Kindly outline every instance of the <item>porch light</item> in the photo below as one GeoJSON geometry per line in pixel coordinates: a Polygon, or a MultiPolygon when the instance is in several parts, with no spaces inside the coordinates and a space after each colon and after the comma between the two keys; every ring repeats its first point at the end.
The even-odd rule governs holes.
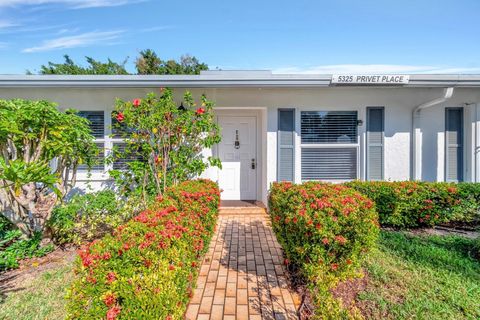
{"type": "Polygon", "coordinates": [[[363,120],[357,120],[357,126],[362,126],[363,124],[363,120]]]}

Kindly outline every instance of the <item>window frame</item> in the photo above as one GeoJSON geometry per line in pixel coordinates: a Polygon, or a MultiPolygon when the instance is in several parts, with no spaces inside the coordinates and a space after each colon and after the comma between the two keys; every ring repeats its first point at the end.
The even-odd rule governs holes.
{"type": "Polygon", "coordinates": [[[301,182],[310,181],[322,181],[327,182],[340,183],[355,180],[360,178],[361,172],[360,154],[361,148],[360,149],[361,141],[361,131],[358,122],[362,112],[357,108],[343,108],[313,107],[311,108],[298,108],[296,116],[297,141],[298,151],[295,153],[299,163],[295,162],[295,167],[298,168],[298,172],[297,181],[301,182]],[[337,111],[356,112],[357,118],[356,143],[302,143],[301,130],[301,118],[302,112],[335,112],[337,111]],[[356,152],[356,177],[351,180],[334,179],[316,180],[302,180],[302,158],[301,154],[303,148],[355,148],[356,152]]]}

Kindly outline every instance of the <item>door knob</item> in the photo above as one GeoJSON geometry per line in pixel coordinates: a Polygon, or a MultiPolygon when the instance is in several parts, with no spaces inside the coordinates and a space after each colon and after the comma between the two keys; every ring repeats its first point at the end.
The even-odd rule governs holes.
{"type": "Polygon", "coordinates": [[[255,158],[252,158],[251,163],[251,169],[256,169],[256,162],[255,158]]]}

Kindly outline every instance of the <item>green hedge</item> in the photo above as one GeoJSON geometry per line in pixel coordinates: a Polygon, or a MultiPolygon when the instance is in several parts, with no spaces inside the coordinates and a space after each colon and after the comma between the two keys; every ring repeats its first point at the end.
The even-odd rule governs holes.
{"type": "Polygon", "coordinates": [[[207,248],[215,227],[219,203],[219,190],[215,183],[204,180],[197,180],[183,183],[168,190],[163,198],[158,199],[155,205],[116,229],[112,235],[108,235],[81,248],[74,272],[78,275],[71,287],[67,296],[67,319],[182,319],[196,279],[200,260],[207,248]]]}
{"type": "Polygon", "coordinates": [[[409,228],[425,226],[431,226],[441,223],[453,222],[470,223],[478,222],[480,205],[480,184],[466,183],[423,182],[409,181],[396,182],[378,181],[355,181],[344,184],[362,193],[374,201],[379,215],[380,225],[401,228],[409,228]]]}
{"type": "Polygon", "coordinates": [[[273,228],[281,245],[285,251],[287,264],[291,264],[299,268],[303,276],[307,279],[316,308],[316,316],[321,317],[335,319],[342,317],[349,317],[350,313],[346,310],[342,309],[340,303],[331,295],[330,290],[341,280],[354,276],[360,275],[359,268],[362,258],[374,246],[379,231],[377,217],[373,202],[362,194],[346,186],[312,182],[296,185],[286,182],[272,184],[269,199],[269,205],[273,228]]]}

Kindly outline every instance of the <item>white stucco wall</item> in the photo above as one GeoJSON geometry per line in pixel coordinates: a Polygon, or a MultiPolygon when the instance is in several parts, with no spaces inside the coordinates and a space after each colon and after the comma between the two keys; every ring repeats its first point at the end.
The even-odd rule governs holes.
{"type": "MultiPolygon", "coordinates": [[[[411,176],[411,146],[412,112],[416,106],[442,95],[443,88],[408,88],[334,87],[324,88],[241,88],[192,89],[195,98],[204,93],[217,104],[218,109],[231,109],[246,110],[246,108],[260,110],[261,125],[262,161],[261,193],[258,197],[265,201],[269,184],[277,179],[277,108],[296,108],[298,121],[300,110],[358,110],[359,119],[365,122],[359,129],[360,161],[359,178],[365,178],[365,148],[366,106],[385,106],[385,180],[408,180],[411,176]]],[[[422,137],[422,179],[432,181],[444,181],[444,149],[445,107],[456,107],[463,106],[465,110],[465,158],[465,180],[474,180],[473,165],[476,159],[474,153],[476,137],[474,129],[477,122],[476,104],[480,106],[480,89],[456,89],[452,98],[445,103],[422,111],[420,122],[422,137]]],[[[25,88],[21,89],[9,88],[1,88],[0,99],[18,98],[35,99],[45,99],[57,102],[61,108],[71,107],[81,110],[112,110],[116,98],[131,99],[143,96],[150,91],[159,91],[155,88],[110,89],[98,88],[25,88]]],[[[296,177],[300,180],[300,149],[297,147],[296,177]]],[[[94,188],[105,186],[105,181],[91,182],[94,188]]],[[[176,94],[178,102],[184,89],[176,89],[176,94]]],[[[212,172],[204,175],[215,178],[212,172]]],[[[300,140],[297,136],[297,146],[300,140]]]]}

